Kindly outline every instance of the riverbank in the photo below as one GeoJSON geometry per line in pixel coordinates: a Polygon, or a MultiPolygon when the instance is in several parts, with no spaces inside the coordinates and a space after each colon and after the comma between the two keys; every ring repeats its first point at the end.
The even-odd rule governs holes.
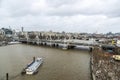
{"type": "Polygon", "coordinates": [[[14,41],[9,42],[3,41],[1,41],[0,44],[0,46],[12,45],[16,44],[20,44],[22,42],[14,41]]]}
{"type": "Polygon", "coordinates": [[[0,44],[0,46],[4,46],[8,44],[6,41],[1,41],[0,44]]]}
{"type": "Polygon", "coordinates": [[[95,48],[91,54],[90,63],[91,75],[93,80],[120,80],[120,62],[116,61],[112,59],[112,56],[104,54],[103,51],[98,48],[95,48]]]}

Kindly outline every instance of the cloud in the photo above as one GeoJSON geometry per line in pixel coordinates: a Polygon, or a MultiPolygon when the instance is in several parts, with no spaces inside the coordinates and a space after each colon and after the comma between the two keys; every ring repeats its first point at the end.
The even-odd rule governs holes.
{"type": "Polygon", "coordinates": [[[65,5],[73,5],[71,4],[75,3],[79,1],[83,1],[81,0],[75,0],[77,1],[71,0],[46,0],[46,1],[48,5],[49,6],[53,7],[57,7],[65,5]]]}
{"type": "Polygon", "coordinates": [[[25,1],[21,0],[3,0],[2,2],[2,6],[8,10],[11,14],[11,16],[22,16],[31,14],[32,15],[42,15],[59,16],[67,16],[80,15],[78,14],[85,15],[104,15],[110,17],[115,17],[120,16],[120,9],[119,4],[120,6],[120,1],[118,0],[90,0],[92,1],[86,0],[57,0],[28,0],[25,1]]]}
{"type": "Polygon", "coordinates": [[[0,6],[0,26],[11,26],[16,29],[17,29],[23,26],[24,28],[25,26],[25,30],[43,30],[47,31],[51,30],[56,31],[78,32],[97,32],[95,31],[102,32],[107,32],[109,31],[118,32],[120,23],[119,24],[120,18],[120,1],[118,0],[24,0],[2,0],[0,6]]]}
{"type": "MultiPolygon", "coordinates": [[[[71,1],[71,5],[69,2],[67,4],[67,2],[68,0],[66,0],[66,5],[65,3],[64,5],[63,3],[57,7],[53,7],[52,5],[53,9],[47,13],[51,14],[49,15],[56,15],[61,16],[59,15],[63,16],[76,15],[82,14],[85,15],[98,15],[100,14],[105,15],[109,17],[110,16],[117,17],[115,16],[120,16],[120,12],[119,8],[120,10],[119,4],[120,6],[120,1],[118,0],[104,0],[106,1],[102,0],[90,0],[92,1],[86,0],[79,0],[72,2],[71,1]]],[[[56,2],[58,0],[52,0],[55,1],[54,4],[56,4],[59,2],[56,2]]]]}

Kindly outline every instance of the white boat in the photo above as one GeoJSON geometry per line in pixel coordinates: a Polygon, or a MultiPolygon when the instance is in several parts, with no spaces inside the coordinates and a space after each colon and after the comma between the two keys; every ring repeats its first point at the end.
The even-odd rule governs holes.
{"type": "Polygon", "coordinates": [[[37,70],[42,63],[43,63],[43,59],[41,58],[36,58],[33,62],[28,65],[22,72],[22,74],[25,73],[29,75],[31,75],[37,72],[37,70]]]}
{"type": "Polygon", "coordinates": [[[19,44],[21,42],[16,41],[12,41],[7,43],[10,45],[15,44],[19,44]]]}

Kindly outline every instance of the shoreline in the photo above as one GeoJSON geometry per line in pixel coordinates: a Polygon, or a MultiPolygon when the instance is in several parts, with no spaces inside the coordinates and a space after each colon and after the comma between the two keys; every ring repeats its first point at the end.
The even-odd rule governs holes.
{"type": "Polygon", "coordinates": [[[95,49],[94,50],[91,54],[90,61],[90,71],[92,80],[120,80],[120,75],[119,77],[120,71],[119,66],[120,68],[120,63],[114,60],[113,60],[111,56],[104,56],[106,55],[102,54],[103,52],[98,51],[100,50],[95,49]]]}

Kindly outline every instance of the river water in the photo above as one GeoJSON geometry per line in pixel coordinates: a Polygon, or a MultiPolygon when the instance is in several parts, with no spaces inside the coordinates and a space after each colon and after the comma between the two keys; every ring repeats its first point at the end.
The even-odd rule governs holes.
{"type": "Polygon", "coordinates": [[[29,45],[21,44],[15,44],[17,45],[12,45],[4,46],[0,47],[0,80],[3,80],[5,78],[5,74],[9,72],[10,80],[91,80],[90,77],[89,60],[90,56],[88,52],[87,51],[75,50],[64,50],[55,48],[45,47],[29,45]],[[21,70],[30,62],[31,62],[34,56],[37,57],[41,57],[45,60],[44,61],[42,65],[39,69],[39,72],[35,75],[23,75],[25,76],[20,75],[21,70]]]}

